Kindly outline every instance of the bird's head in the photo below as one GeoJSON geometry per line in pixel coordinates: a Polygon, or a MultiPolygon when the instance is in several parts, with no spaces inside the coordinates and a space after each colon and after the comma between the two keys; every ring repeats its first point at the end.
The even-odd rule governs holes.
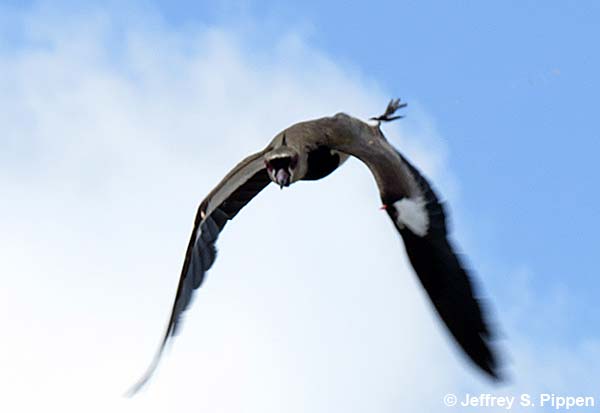
{"type": "Polygon", "coordinates": [[[295,181],[299,156],[297,152],[291,148],[286,146],[282,146],[268,153],[265,157],[265,166],[271,180],[282,188],[289,185],[295,181]]]}

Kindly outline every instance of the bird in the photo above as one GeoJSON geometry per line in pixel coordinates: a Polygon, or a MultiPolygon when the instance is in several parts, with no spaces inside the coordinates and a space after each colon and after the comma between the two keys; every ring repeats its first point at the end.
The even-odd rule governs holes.
{"type": "Polygon", "coordinates": [[[382,122],[389,122],[403,117],[394,113],[407,105],[398,99],[392,99],[381,116],[369,118],[374,122],[367,122],[344,113],[297,123],[278,133],[264,149],[243,159],[221,180],[199,205],[187,249],[168,323],[159,347],[149,367],[141,378],[128,392],[130,396],[138,392],[151,377],[170,338],[177,334],[181,325],[182,315],[188,308],[195,290],[201,286],[216,257],[216,242],[222,230],[254,197],[272,182],[282,189],[300,181],[319,180],[326,177],[339,167],[351,156],[357,158],[366,165],[374,177],[384,209],[402,238],[410,263],[441,320],[464,354],[491,379],[500,381],[499,360],[493,341],[495,336],[472,277],[467,271],[449,239],[446,209],[429,182],[411,162],[388,142],[380,127],[382,122]]]}

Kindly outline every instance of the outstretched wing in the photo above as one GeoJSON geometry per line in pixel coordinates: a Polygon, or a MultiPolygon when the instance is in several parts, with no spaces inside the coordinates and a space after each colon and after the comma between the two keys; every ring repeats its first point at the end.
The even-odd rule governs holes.
{"type": "Polygon", "coordinates": [[[395,202],[387,211],[401,235],[410,261],[439,315],[465,353],[483,370],[495,379],[499,379],[498,362],[491,346],[492,334],[485,319],[481,301],[476,297],[474,283],[448,239],[445,210],[428,181],[399,153],[401,161],[405,163],[413,180],[415,180],[420,191],[418,195],[395,202]],[[420,208],[425,219],[420,223],[419,210],[411,211],[413,207],[420,208]],[[424,222],[426,227],[420,226],[424,222]]]}
{"type": "Polygon", "coordinates": [[[477,298],[472,279],[467,272],[449,241],[444,208],[429,183],[414,166],[410,163],[386,141],[379,130],[376,136],[368,141],[368,145],[357,144],[356,148],[345,148],[348,153],[357,157],[365,162],[375,177],[385,209],[402,237],[410,262],[439,315],[457,342],[474,363],[494,378],[498,378],[498,360],[494,354],[491,341],[493,337],[485,319],[481,301],[477,298]]]}
{"type": "Polygon", "coordinates": [[[180,326],[182,313],[187,309],[191,301],[193,293],[202,283],[206,273],[211,267],[216,257],[216,240],[226,224],[230,220],[255,196],[271,182],[264,165],[263,156],[266,150],[244,158],[211,192],[200,205],[197,212],[192,233],[187,249],[171,314],[163,339],[151,364],[143,376],[130,390],[128,394],[133,395],[148,381],[157,366],[168,339],[177,333],[180,326]]]}

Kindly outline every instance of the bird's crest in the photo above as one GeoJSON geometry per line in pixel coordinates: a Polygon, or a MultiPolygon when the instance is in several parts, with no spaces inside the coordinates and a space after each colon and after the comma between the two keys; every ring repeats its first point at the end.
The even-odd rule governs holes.
{"type": "Polygon", "coordinates": [[[374,120],[380,122],[389,122],[398,119],[405,117],[401,115],[392,116],[397,110],[406,107],[408,103],[400,103],[400,99],[391,99],[384,113],[377,117],[371,117],[370,120],[374,120]]]}

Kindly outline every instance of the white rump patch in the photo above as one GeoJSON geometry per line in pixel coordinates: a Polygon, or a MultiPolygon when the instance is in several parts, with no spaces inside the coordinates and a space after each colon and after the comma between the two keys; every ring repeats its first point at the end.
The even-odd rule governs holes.
{"type": "Polygon", "coordinates": [[[397,218],[397,222],[400,227],[406,226],[415,234],[422,237],[427,234],[429,226],[429,218],[427,213],[425,200],[421,197],[415,198],[404,198],[394,203],[394,206],[398,214],[397,218]]]}

